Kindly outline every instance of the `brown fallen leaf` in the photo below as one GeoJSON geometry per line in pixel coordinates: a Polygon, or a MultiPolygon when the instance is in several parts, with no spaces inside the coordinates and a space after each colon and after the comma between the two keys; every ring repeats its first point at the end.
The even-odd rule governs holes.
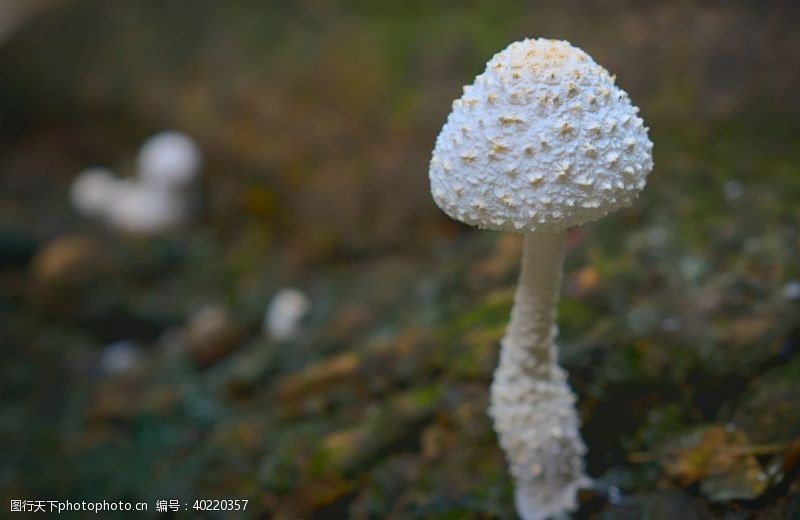
{"type": "Polygon", "coordinates": [[[632,460],[644,461],[650,459],[657,459],[668,476],[685,487],[699,481],[701,492],[714,501],[723,501],[735,499],[751,499],[761,494],[768,486],[768,477],[755,457],[760,454],[781,452],[786,446],[771,445],[767,446],[753,446],[744,432],[731,426],[711,425],[690,432],[669,443],[653,454],[634,454],[632,460]]]}

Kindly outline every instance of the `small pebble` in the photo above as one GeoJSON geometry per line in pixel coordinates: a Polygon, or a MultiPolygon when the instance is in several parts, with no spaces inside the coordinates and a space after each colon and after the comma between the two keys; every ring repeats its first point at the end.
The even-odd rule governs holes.
{"type": "Polygon", "coordinates": [[[725,198],[729,201],[735,201],[741,198],[742,194],[743,196],[744,189],[742,185],[739,181],[735,180],[731,180],[726,182],[723,187],[723,193],[725,198]]]}
{"type": "Polygon", "coordinates": [[[662,320],[661,325],[662,330],[666,332],[674,332],[680,329],[682,324],[680,319],[676,317],[672,316],[662,320]]]}
{"type": "Polygon", "coordinates": [[[125,340],[121,340],[112,343],[105,347],[100,358],[100,367],[103,373],[112,375],[121,373],[129,370],[139,363],[141,356],[140,351],[136,344],[131,341],[125,340]]]}
{"type": "Polygon", "coordinates": [[[782,293],[784,298],[788,300],[796,300],[800,299],[800,281],[794,280],[787,283],[783,288],[782,293]]]}

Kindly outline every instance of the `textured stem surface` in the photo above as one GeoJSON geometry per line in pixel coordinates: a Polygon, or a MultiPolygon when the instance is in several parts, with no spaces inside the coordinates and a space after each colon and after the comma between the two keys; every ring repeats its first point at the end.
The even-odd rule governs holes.
{"type": "Polygon", "coordinates": [[[575,408],[575,397],[567,383],[565,372],[558,366],[555,340],[558,330],[556,321],[563,266],[565,234],[531,233],[525,235],[521,274],[507,331],[502,343],[501,355],[492,386],[490,411],[500,443],[506,454],[515,483],[515,499],[518,512],[524,520],[538,520],[575,508],[577,490],[590,484],[584,472],[583,456],[586,450],[579,434],[579,422],[575,408]]]}

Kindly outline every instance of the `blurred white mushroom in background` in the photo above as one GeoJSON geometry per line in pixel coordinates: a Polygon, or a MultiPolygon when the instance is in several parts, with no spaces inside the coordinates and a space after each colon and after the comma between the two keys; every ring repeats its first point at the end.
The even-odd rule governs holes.
{"type": "Polygon", "coordinates": [[[300,330],[301,322],[311,308],[311,302],[304,292],[295,288],[284,288],[276,293],[269,305],[264,320],[264,326],[265,334],[271,339],[277,341],[286,341],[295,337],[300,330]]]}
{"type": "Polygon", "coordinates": [[[114,197],[114,193],[121,181],[114,176],[113,172],[103,167],[93,167],[85,170],[75,178],[70,187],[70,199],[73,207],[81,214],[88,217],[94,217],[101,216],[105,213],[114,197]]]}
{"type": "Polygon", "coordinates": [[[105,215],[108,222],[113,228],[127,232],[139,234],[156,234],[177,229],[188,222],[188,212],[183,201],[169,193],[147,185],[134,182],[122,182],[115,192],[114,199],[108,208],[105,215]]]}
{"type": "Polygon", "coordinates": [[[194,141],[186,135],[176,131],[166,131],[154,135],[145,142],[139,152],[137,161],[138,179],[145,184],[165,190],[176,192],[192,188],[197,183],[202,162],[200,150],[194,141]]]}
{"type": "Polygon", "coordinates": [[[199,178],[202,161],[199,148],[193,140],[184,134],[174,131],[167,131],[156,134],[148,139],[140,149],[137,160],[137,175],[129,179],[119,179],[109,170],[102,168],[91,168],[80,174],[73,182],[70,195],[73,207],[81,214],[100,219],[114,229],[137,234],[157,234],[175,230],[190,223],[195,214],[198,202],[199,178]]]}

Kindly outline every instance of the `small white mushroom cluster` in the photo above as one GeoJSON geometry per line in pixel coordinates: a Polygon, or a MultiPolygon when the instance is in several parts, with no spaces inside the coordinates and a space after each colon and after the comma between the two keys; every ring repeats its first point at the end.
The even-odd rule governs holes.
{"type": "Polygon", "coordinates": [[[70,195],[73,206],[80,213],[88,217],[101,219],[115,229],[140,234],[155,234],[176,229],[187,224],[193,216],[196,203],[200,170],[202,162],[200,150],[191,138],[179,132],[169,131],[154,135],[144,143],[137,157],[137,175],[131,179],[121,179],[105,168],[90,168],[81,173],[73,182],[70,195]]]}
{"type": "Polygon", "coordinates": [[[462,97],[453,102],[452,110],[435,143],[429,172],[432,194],[437,205],[452,218],[477,227],[525,234],[521,274],[491,391],[490,413],[514,478],[516,507],[523,520],[537,520],[575,509],[577,490],[590,484],[582,462],[586,448],[580,436],[575,397],[568,384],[564,370],[558,366],[556,310],[561,286],[566,229],[598,219],[613,210],[630,205],[644,186],[653,166],[652,147],[646,128],[626,93],[615,85],[615,78],[583,51],[562,40],[528,39],[516,42],[494,56],[472,85],[464,86],[462,97]]]}

